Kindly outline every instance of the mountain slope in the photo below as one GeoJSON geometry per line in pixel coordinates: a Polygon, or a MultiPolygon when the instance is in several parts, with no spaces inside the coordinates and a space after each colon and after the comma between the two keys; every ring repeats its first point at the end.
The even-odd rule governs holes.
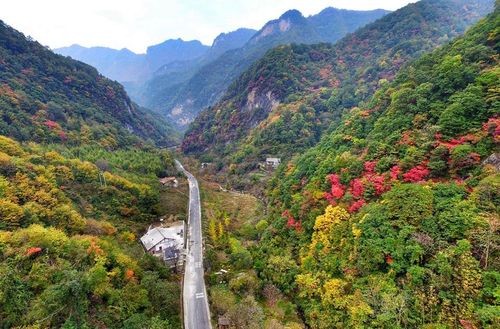
{"type": "Polygon", "coordinates": [[[371,328],[498,328],[499,301],[495,294],[499,284],[499,227],[498,223],[500,175],[499,157],[500,129],[500,95],[499,91],[500,11],[498,6],[494,13],[478,23],[462,37],[414,62],[399,73],[393,82],[382,86],[368,102],[347,112],[341,122],[320,143],[278,170],[269,190],[269,225],[252,256],[261,281],[278,288],[296,303],[310,328],[366,327],[371,328]]]}
{"type": "Polygon", "coordinates": [[[147,79],[148,75],[148,67],[144,55],[138,55],[127,49],[116,50],[104,47],[84,47],[75,44],[68,47],[58,48],[53,51],[64,56],[68,56],[76,60],[81,61],[94,67],[102,74],[111,79],[122,82],[125,81],[133,81],[143,79],[147,79]]]}
{"type": "Polygon", "coordinates": [[[205,61],[213,60],[227,51],[243,47],[255,34],[257,31],[250,29],[245,28],[241,28],[235,31],[227,33],[222,33],[218,36],[217,36],[207,54],[205,61]]]}
{"type": "MultiPolygon", "coordinates": [[[[334,45],[323,44],[308,46],[302,45],[282,46],[272,50],[234,82],[219,104],[202,112],[186,133],[182,147],[185,152],[204,155],[209,161],[211,156],[220,159],[221,164],[227,166],[231,164],[237,179],[242,174],[254,171],[258,173],[258,163],[268,156],[288,157],[314,145],[326,129],[341,117],[342,109],[351,107],[368,98],[379,85],[393,79],[395,73],[409,61],[445,42],[451,37],[463,33],[468,24],[472,24],[491,9],[492,1],[475,1],[453,0],[432,1],[424,0],[392,13],[346,37],[334,45]]],[[[240,186],[242,182],[234,181],[240,186]]]]}
{"type": "Polygon", "coordinates": [[[375,21],[388,13],[386,10],[360,11],[332,8],[330,7],[325,9],[317,15],[312,16],[309,20],[314,27],[322,42],[326,42],[333,43],[340,39],[348,33],[355,31],[356,29],[365,25],[369,22],[375,21]]]}
{"type": "Polygon", "coordinates": [[[160,198],[158,178],[165,170],[176,173],[173,160],[169,152],[134,148],[109,151],[95,145],[87,145],[70,149],[62,145],[45,146],[33,143],[22,144],[0,135],[0,328],[30,327],[35,328],[122,328],[139,329],[144,327],[177,328],[181,326],[178,277],[167,270],[159,259],[145,253],[136,238],[153,221],[163,214],[158,213],[160,198]]]}
{"type": "Polygon", "coordinates": [[[103,77],[93,68],[80,62],[54,54],[38,43],[27,39],[20,33],[0,21],[0,118],[0,134],[11,136],[20,141],[53,142],[64,142],[70,144],[79,144],[93,141],[108,147],[123,146],[139,142],[139,138],[149,139],[159,144],[166,145],[174,143],[177,137],[167,123],[156,115],[133,104],[128,97],[122,86],[103,77]]]}
{"type": "Polygon", "coordinates": [[[163,79],[160,75],[147,83],[141,100],[146,106],[165,114],[184,126],[193,120],[199,111],[219,100],[230,83],[268,50],[280,44],[301,43],[333,42],[348,33],[388,13],[382,10],[370,11],[344,11],[332,8],[317,15],[306,18],[298,11],[292,10],[285,13],[278,19],[269,22],[248,41],[244,47],[226,52],[217,58],[205,63],[195,71],[188,81],[174,86],[168,83],[169,79],[163,79]],[[343,18],[338,23],[330,19],[337,19],[339,15],[343,18]],[[351,24],[344,24],[347,19],[351,24]],[[332,16],[332,13],[340,13],[332,16]]]}
{"type": "Polygon", "coordinates": [[[174,62],[192,60],[202,56],[208,51],[209,47],[202,45],[198,40],[190,41],[184,41],[180,39],[172,40],[148,47],[146,54],[137,54],[127,49],[118,50],[104,47],[92,47],[88,48],[77,45],[55,49],[54,52],[78,60],[95,67],[100,73],[109,78],[124,83],[142,82],[149,79],[154,72],[164,65],[174,62]]]}

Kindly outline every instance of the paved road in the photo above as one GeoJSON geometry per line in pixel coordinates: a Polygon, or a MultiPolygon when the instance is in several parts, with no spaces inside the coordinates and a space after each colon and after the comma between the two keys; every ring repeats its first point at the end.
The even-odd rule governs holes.
{"type": "Polygon", "coordinates": [[[212,329],[206,289],[204,277],[202,235],[201,224],[201,211],[199,189],[197,180],[192,174],[185,170],[181,163],[176,160],[176,167],[180,170],[187,176],[190,192],[188,224],[188,243],[184,277],[183,294],[184,329],[212,329]]]}

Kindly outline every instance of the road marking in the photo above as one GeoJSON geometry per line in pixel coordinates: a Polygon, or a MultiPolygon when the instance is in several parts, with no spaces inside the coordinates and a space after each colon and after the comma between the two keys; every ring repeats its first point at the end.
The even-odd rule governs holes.
{"type": "Polygon", "coordinates": [[[195,262],[195,268],[201,268],[201,262],[195,262]]]}
{"type": "Polygon", "coordinates": [[[204,293],[196,293],[195,297],[196,299],[200,299],[205,297],[204,293]]]}

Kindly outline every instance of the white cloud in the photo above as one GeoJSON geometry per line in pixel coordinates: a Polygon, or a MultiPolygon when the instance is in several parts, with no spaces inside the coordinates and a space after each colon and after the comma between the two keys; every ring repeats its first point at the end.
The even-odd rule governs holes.
{"type": "Polygon", "coordinates": [[[208,45],[219,33],[231,31],[240,27],[246,27],[258,29],[269,20],[279,17],[287,9],[298,9],[305,15],[312,15],[329,6],[359,10],[381,8],[394,10],[417,0],[230,0],[87,0],[83,1],[71,0],[0,0],[0,18],[18,30],[53,48],[69,45],[75,43],[87,46],[106,46],[116,48],[128,48],[138,52],[144,52],[147,46],[158,43],[170,38],[197,39],[208,45]]]}

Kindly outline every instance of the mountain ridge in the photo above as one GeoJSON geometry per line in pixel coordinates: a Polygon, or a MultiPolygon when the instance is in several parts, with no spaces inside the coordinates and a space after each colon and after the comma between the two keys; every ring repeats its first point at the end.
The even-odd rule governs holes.
{"type": "Polygon", "coordinates": [[[0,134],[15,138],[20,141],[31,140],[38,142],[63,142],[71,144],[78,144],[82,142],[80,131],[85,130],[88,138],[109,147],[131,143],[140,143],[142,139],[153,140],[159,144],[168,145],[175,143],[177,137],[168,123],[153,113],[138,106],[132,102],[121,85],[106,78],[99,74],[96,69],[86,64],[55,54],[38,43],[27,38],[20,32],[0,21],[0,52],[1,56],[0,75],[0,115],[3,119],[0,123],[0,134]]]}
{"type": "Polygon", "coordinates": [[[302,45],[281,46],[271,50],[233,83],[217,105],[202,112],[188,130],[181,145],[185,153],[197,155],[202,155],[205,160],[217,159],[220,168],[235,167],[233,181],[239,181],[237,188],[249,183],[249,177],[241,178],[251,172],[258,173],[258,163],[267,156],[290,157],[295,153],[312,146],[318,141],[323,132],[340,119],[343,109],[357,106],[361,101],[366,100],[379,85],[391,80],[399,69],[424,52],[446,42],[451,35],[457,36],[464,32],[467,25],[475,22],[491,9],[492,1],[473,1],[444,0],[440,1],[423,1],[407,6],[376,21],[345,37],[336,44],[302,45]],[[450,16],[449,11],[455,11],[457,16],[450,16]]]}
{"type": "Polygon", "coordinates": [[[495,236],[493,245],[498,245],[498,192],[500,184],[498,157],[500,137],[499,66],[500,37],[498,31],[500,12],[498,6],[493,13],[477,23],[462,36],[414,61],[400,71],[394,81],[381,86],[368,101],[347,111],[341,120],[319,143],[280,167],[269,186],[269,226],[259,241],[254,263],[261,281],[275,285],[293,301],[305,317],[306,325],[316,328],[367,326],[403,328],[438,327],[457,327],[495,328],[498,323],[498,307],[492,293],[498,286],[499,254],[482,248],[485,234],[495,236]],[[404,300],[405,316],[389,306],[404,300]]]}
{"type": "Polygon", "coordinates": [[[70,57],[84,62],[97,68],[99,72],[111,79],[121,82],[135,82],[147,79],[162,66],[169,63],[181,60],[192,60],[201,56],[207,52],[210,47],[202,45],[200,41],[196,40],[185,41],[179,38],[177,39],[169,39],[161,43],[149,46],[145,54],[138,54],[126,48],[116,49],[98,46],[90,47],[86,47],[76,44],[66,47],[56,48],[53,51],[61,55],[70,57]]]}
{"type": "MultiPolygon", "coordinates": [[[[215,60],[199,67],[187,81],[174,86],[168,85],[164,88],[159,76],[146,83],[141,100],[145,105],[170,118],[185,127],[200,111],[220,99],[226,89],[234,79],[270,49],[281,44],[295,43],[316,43],[322,41],[335,41],[342,36],[389,12],[384,10],[364,11],[350,11],[338,10],[339,14],[354,15],[358,17],[353,24],[346,27],[339,33],[334,33],[324,40],[316,31],[321,24],[327,24],[325,18],[312,22],[319,14],[305,18],[298,10],[292,10],[285,13],[279,18],[268,22],[241,48],[228,51],[215,60]]],[[[335,31],[335,24],[328,23],[326,30],[335,31]]],[[[327,34],[323,31],[322,36],[327,34]]]]}

